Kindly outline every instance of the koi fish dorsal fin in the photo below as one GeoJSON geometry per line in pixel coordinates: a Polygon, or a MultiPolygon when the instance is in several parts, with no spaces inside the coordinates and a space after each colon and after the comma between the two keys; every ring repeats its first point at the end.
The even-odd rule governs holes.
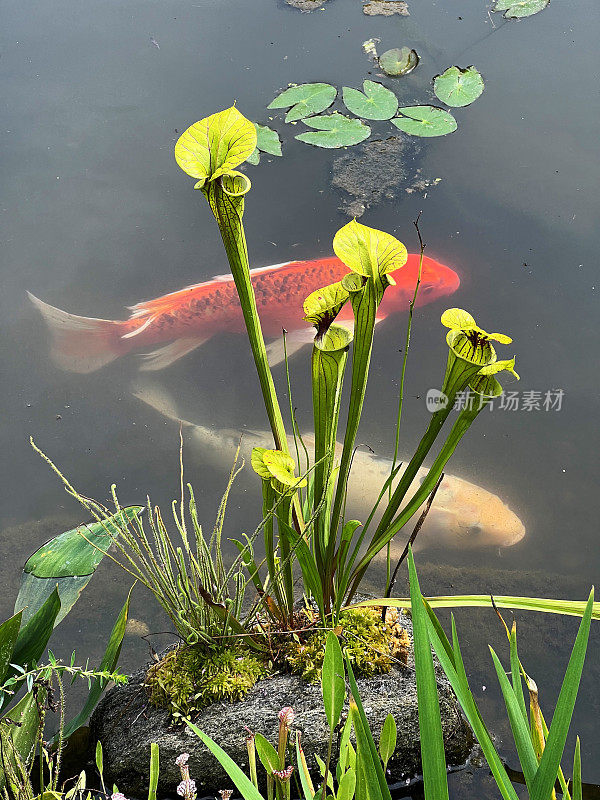
{"type": "Polygon", "coordinates": [[[203,337],[205,338],[197,337],[182,338],[141,356],[143,362],[140,367],[140,371],[157,371],[166,368],[195,349],[203,344],[211,337],[203,337]]]}
{"type": "MultiPolygon", "coordinates": [[[[189,292],[200,293],[204,292],[209,293],[216,283],[233,282],[231,273],[214,276],[206,281],[190,285],[184,288],[147,301],[142,301],[127,308],[132,312],[131,319],[142,317],[150,314],[155,315],[159,313],[163,313],[176,308],[187,299],[189,292]]],[[[259,274],[280,269],[296,262],[285,262],[280,264],[271,265],[250,270],[251,275],[259,274]]]]}

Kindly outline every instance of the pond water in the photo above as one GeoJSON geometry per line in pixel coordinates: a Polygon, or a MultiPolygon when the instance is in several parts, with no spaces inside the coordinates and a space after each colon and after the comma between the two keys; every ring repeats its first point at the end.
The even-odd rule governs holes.
{"type": "MultiPolygon", "coordinates": [[[[341,153],[309,147],[293,138],[303,126],[284,125],[283,114],[265,107],[287,83],[321,81],[360,88],[366,77],[385,82],[406,105],[431,101],[431,78],[452,64],[477,66],[486,80],[485,92],[472,106],[455,111],[460,129],[450,136],[407,145],[406,162],[424,181],[442,179],[423,191],[406,191],[410,181],[366,211],[361,222],[395,233],[415,253],[418,247],[412,222],[419,212],[428,254],[458,272],[462,284],[449,303],[470,309],[485,328],[511,333],[521,375],[520,394],[563,390],[561,410],[495,410],[480,417],[457,451],[449,471],[497,493],[524,522],[526,537],[513,548],[430,548],[419,553],[427,592],[502,591],[583,598],[598,572],[598,392],[594,368],[598,329],[597,214],[593,191],[598,182],[596,84],[599,17],[595,2],[555,3],[528,21],[505,21],[480,0],[412,1],[409,17],[365,17],[358,0],[330,0],[321,10],[303,14],[276,0],[160,0],[76,4],[54,0],[33,7],[10,0],[5,5],[1,60],[8,111],[3,125],[3,245],[0,357],[2,361],[0,484],[1,615],[10,615],[24,559],[47,538],[83,520],[82,513],[27,442],[30,434],[83,493],[105,501],[113,481],[123,502],[142,502],[147,494],[166,507],[178,488],[178,426],[132,396],[140,362],[131,355],[88,375],[63,371],[50,361],[47,332],[25,291],[74,313],[110,319],[125,317],[125,307],[228,271],[218,231],[202,197],[173,161],[176,134],[198,119],[235,102],[245,116],[279,130],[285,155],[247,168],[254,184],[246,203],[245,221],[252,266],[330,256],[332,235],[349,219],[340,209],[345,196],[331,185],[333,162],[341,153]],[[422,55],[419,68],[405,79],[381,79],[361,44],[376,36],[379,51],[408,44],[422,55]]],[[[182,417],[213,427],[265,429],[257,382],[243,337],[221,335],[148,380],[172,397],[182,417]]],[[[360,440],[385,457],[393,453],[392,430],[406,316],[388,318],[379,328],[360,440]]],[[[439,318],[444,300],[420,308],[415,316],[402,440],[405,453],[415,444],[428,419],[423,396],[441,381],[446,350],[439,318]]],[[[97,661],[128,586],[122,573],[104,564],[77,607],[56,632],[58,652],[76,652],[97,661]]],[[[520,614],[522,660],[543,688],[543,705],[552,708],[577,623],[520,614]]],[[[481,611],[458,614],[474,680],[491,726],[508,742],[485,643],[505,646],[494,614],[481,611]]],[[[573,729],[581,733],[585,781],[600,782],[596,727],[599,636],[595,631],[573,729]]],[[[207,527],[214,517],[228,467],[215,471],[186,433],[186,469],[207,527]]],[[[239,480],[230,503],[227,535],[253,530],[258,520],[258,484],[250,475],[239,480]]],[[[311,427],[307,350],[291,359],[295,403],[301,426],[311,427]]],[[[486,796],[486,773],[474,768],[452,776],[453,797],[486,796]]],[[[138,586],[131,612],[154,632],[166,630],[165,620],[138,586]]],[[[147,643],[132,635],[123,648],[125,669],[147,655],[147,643]]],[[[373,123],[375,139],[396,133],[389,123],[373,123]]],[[[284,373],[274,371],[284,398],[284,373]]],[[[383,577],[375,570],[370,578],[374,588],[383,577]]]]}

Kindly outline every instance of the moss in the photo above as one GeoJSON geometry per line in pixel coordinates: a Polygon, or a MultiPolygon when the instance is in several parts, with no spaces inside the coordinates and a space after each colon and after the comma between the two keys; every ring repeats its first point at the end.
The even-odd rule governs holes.
{"type": "MultiPolygon", "coordinates": [[[[395,661],[407,662],[410,641],[406,632],[399,623],[398,613],[391,609],[387,612],[385,625],[381,619],[381,610],[373,608],[348,609],[340,614],[341,635],[345,642],[345,647],[354,671],[357,675],[368,677],[389,671],[395,661]]],[[[282,656],[284,664],[289,670],[312,682],[320,681],[327,631],[319,630],[302,637],[297,634],[286,642],[282,656]]]]}
{"type": "Polygon", "coordinates": [[[157,664],[152,666],[145,677],[151,705],[170,708],[174,720],[194,714],[202,708],[214,702],[224,700],[231,702],[241,700],[257,681],[269,674],[269,666],[252,654],[231,647],[208,653],[197,647],[181,647],[171,651],[157,664]]]}

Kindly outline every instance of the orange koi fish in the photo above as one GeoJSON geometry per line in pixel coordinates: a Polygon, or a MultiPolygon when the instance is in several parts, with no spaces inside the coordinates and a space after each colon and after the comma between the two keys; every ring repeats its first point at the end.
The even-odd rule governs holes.
{"type": "MultiPolygon", "coordinates": [[[[79,373],[89,373],[130,352],[153,348],[142,356],[141,370],[159,370],[168,366],[221,332],[243,333],[245,329],[242,312],[232,275],[227,274],[130,307],[131,314],[128,320],[109,320],[77,316],[54,307],[27,293],[45,320],[52,336],[52,358],[62,369],[79,373]]],[[[303,302],[310,293],[342,278],[349,270],[339,259],[332,257],[305,261],[294,261],[251,270],[251,277],[265,338],[278,337],[279,341],[269,345],[269,359],[272,365],[284,360],[281,339],[282,327],[288,331],[287,348],[289,356],[314,338],[314,329],[303,320],[303,302]]],[[[413,295],[418,272],[419,255],[409,255],[406,265],[394,273],[396,284],[387,289],[378,311],[378,322],[397,312],[407,310],[413,295]]],[[[460,283],[458,275],[450,268],[428,257],[424,257],[417,305],[423,305],[455,292],[460,283]]],[[[347,303],[337,319],[352,320],[352,307],[347,303]]]]}

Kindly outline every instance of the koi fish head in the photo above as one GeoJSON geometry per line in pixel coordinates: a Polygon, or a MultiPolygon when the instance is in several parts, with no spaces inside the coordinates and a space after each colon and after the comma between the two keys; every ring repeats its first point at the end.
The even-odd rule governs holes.
{"type": "MultiPolygon", "coordinates": [[[[453,294],[460,287],[460,279],[457,273],[452,269],[424,255],[421,276],[421,280],[417,300],[417,305],[424,305],[446,296],[453,294]]],[[[410,254],[404,267],[394,272],[392,276],[396,282],[395,286],[389,287],[384,297],[383,303],[386,307],[386,313],[392,313],[396,311],[405,311],[413,296],[418,274],[420,256],[416,254],[410,254]]]]}

